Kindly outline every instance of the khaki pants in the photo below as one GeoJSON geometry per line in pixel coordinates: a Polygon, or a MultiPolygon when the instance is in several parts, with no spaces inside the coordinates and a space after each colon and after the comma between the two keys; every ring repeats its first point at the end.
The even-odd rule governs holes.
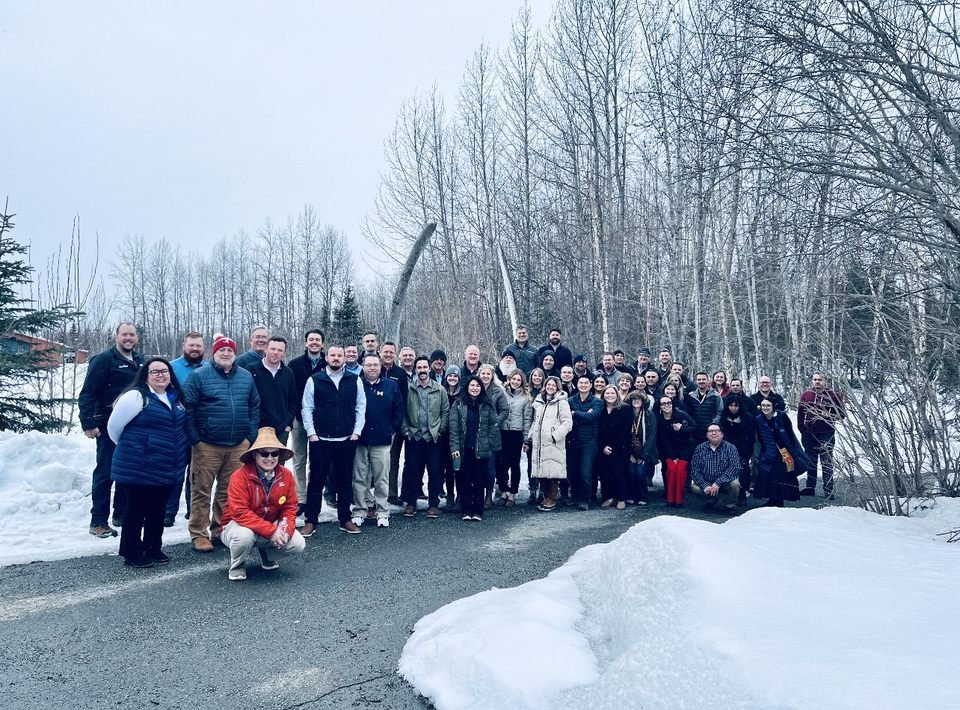
{"type": "Polygon", "coordinates": [[[269,539],[258,535],[248,528],[241,526],[235,521],[231,521],[224,527],[221,537],[221,542],[231,551],[231,569],[242,566],[254,548],[263,549],[272,554],[288,555],[302,552],[306,545],[305,540],[299,531],[294,530],[286,545],[281,548],[275,548],[269,539]]]}
{"type": "Polygon", "coordinates": [[[295,475],[297,498],[301,506],[306,502],[308,475],[307,471],[308,459],[307,437],[305,429],[299,420],[295,419],[290,433],[291,445],[294,455],[292,462],[292,468],[295,475]]]}
{"type": "Polygon", "coordinates": [[[192,540],[208,536],[208,527],[213,537],[219,536],[222,511],[227,498],[227,489],[231,473],[241,466],[240,455],[249,448],[249,443],[245,440],[234,446],[221,446],[200,442],[192,447],[191,464],[191,507],[188,528],[192,540]],[[211,493],[215,482],[216,490],[212,508],[213,515],[211,524],[211,493]]]}
{"type": "Polygon", "coordinates": [[[369,446],[359,445],[356,450],[353,467],[353,506],[354,516],[365,514],[367,510],[375,505],[378,517],[388,517],[389,513],[387,505],[391,459],[391,445],[369,446]]]}
{"type": "Polygon", "coordinates": [[[738,480],[734,480],[720,487],[717,496],[711,496],[704,494],[701,488],[693,483],[691,487],[693,493],[700,495],[709,500],[714,500],[718,504],[729,509],[735,507],[739,497],[740,485],[738,480]]]}

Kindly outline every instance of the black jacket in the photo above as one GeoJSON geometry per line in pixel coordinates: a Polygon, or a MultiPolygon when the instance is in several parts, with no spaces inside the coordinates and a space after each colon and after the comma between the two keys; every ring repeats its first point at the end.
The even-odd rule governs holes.
{"type": "Polygon", "coordinates": [[[295,418],[301,409],[302,392],[298,392],[295,376],[291,368],[281,363],[280,368],[275,376],[267,369],[261,360],[247,367],[253,378],[255,386],[260,397],[260,427],[273,427],[278,434],[292,425],[295,418]]]}
{"type": "MultiPolygon", "coordinates": [[[[316,373],[321,371],[326,367],[325,358],[321,350],[316,366],[313,366],[307,351],[305,350],[303,355],[293,359],[288,366],[293,373],[295,379],[298,402],[302,399],[303,394],[307,380],[316,373]]],[[[298,403],[296,414],[296,418],[302,421],[301,408],[298,403]]]]}
{"type": "Polygon", "coordinates": [[[143,357],[138,353],[133,353],[131,361],[122,356],[115,346],[95,356],[88,365],[85,379],[78,400],[81,428],[85,430],[100,428],[104,430],[116,399],[134,379],[139,368],[143,363],[143,357]]]}

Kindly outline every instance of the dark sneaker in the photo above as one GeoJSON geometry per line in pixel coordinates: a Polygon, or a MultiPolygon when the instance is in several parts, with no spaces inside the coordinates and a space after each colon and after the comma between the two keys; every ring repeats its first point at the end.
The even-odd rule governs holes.
{"type": "Polygon", "coordinates": [[[145,558],[155,564],[165,564],[169,563],[170,559],[165,553],[161,552],[157,552],[145,556],[145,558]]]}
{"type": "Polygon", "coordinates": [[[587,511],[589,510],[589,506],[587,502],[583,501],[583,502],[578,503],[578,509],[581,511],[587,511]]]}
{"type": "Polygon", "coordinates": [[[113,527],[117,528],[122,527],[122,515],[117,515],[119,514],[114,513],[110,521],[113,527]]]}
{"type": "Polygon", "coordinates": [[[306,522],[300,531],[301,535],[305,538],[309,538],[315,533],[316,529],[316,524],[310,522],[306,522]]]}
{"type": "Polygon", "coordinates": [[[118,532],[105,524],[103,525],[91,525],[89,529],[90,534],[100,538],[116,537],[118,532]]]}
{"type": "Polygon", "coordinates": [[[154,566],[154,561],[141,557],[139,558],[124,558],[124,565],[137,568],[150,568],[154,566]]]}
{"type": "Polygon", "coordinates": [[[175,523],[175,516],[165,516],[163,525],[167,528],[173,527],[175,523]]]}
{"type": "Polygon", "coordinates": [[[261,570],[272,571],[279,568],[279,564],[270,558],[268,552],[261,548],[257,548],[259,556],[261,570]]]}
{"type": "Polygon", "coordinates": [[[395,496],[390,496],[392,497],[388,497],[388,504],[398,506],[404,505],[402,501],[399,497],[395,496]]]}
{"type": "Polygon", "coordinates": [[[426,517],[433,519],[438,518],[440,514],[439,508],[435,507],[430,507],[426,512],[426,517]]]}
{"type": "Polygon", "coordinates": [[[403,513],[404,517],[415,517],[416,513],[416,507],[408,504],[405,508],[403,513]]]}

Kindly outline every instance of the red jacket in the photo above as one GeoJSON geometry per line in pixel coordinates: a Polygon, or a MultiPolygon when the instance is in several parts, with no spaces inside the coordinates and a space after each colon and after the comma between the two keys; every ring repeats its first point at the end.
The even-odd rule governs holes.
{"type": "Polygon", "coordinates": [[[809,388],[802,393],[798,405],[798,413],[797,418],[798,428],[801,433],[822,434],[834,434],[837,421],[845,418],[845,412],[842,394],[832,390],[816,390],[809,388]]]}
{"type": "Polygon", "coordinates": [[[291,535],[295,529],[296,516],[298,503],[294,476],[290,470],[278,464],[268,498],[261,483],[254,464],[248,463],[234,471],[230,478],[227,496],[227,502],[222,515],[222,523],[224,527],[232,520],[266,538],[271,537],[276,530],[280,519],[284,517],[287,521],[287,530],[291,535]]]}

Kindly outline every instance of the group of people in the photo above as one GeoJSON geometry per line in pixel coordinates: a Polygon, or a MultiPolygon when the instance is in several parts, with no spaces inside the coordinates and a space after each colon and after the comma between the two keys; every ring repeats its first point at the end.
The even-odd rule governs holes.
{"type": "Polygon", "coordinates": [[[99,537],[120,536],[120,554],[131,567],[148,567],[169,561],[161,549],[163,529],[174,524],[185,483],[191,545],[199,553],[211,552],[218,541],[231,550],[230,580],[246,579],[245,563],[256,549],[262,569],[277,569],[272,555],[298,552],[315,532],[323,503],[335,508],[341,531],[358,535],[365,524],[388,528],[392,509],[411,517],[419,515],[418,502],[425,497],[427,519],[441,516],[441,499],[466,522],[480,522],[490,506],[515,506],[525,469],[530,493],[527,502],[546,513],[566,504],[586,511],[592,504],[623,510],[628,504],[647,505],[657,464],[660,468],[667,506],[683,507],[688,490],[704,497],[706,506],[728,514],[746,503],[748,489],[774,507],[815,492],[820,464],[825,497],[833,497],[833,438],[837,422],[844,417],[843,399],[818,372],[798,403],[799,440],[769,377],[760,376],[757,393],[747,396],[741,379],[728,379],[724,371],[694,373],[692,381],[666,347],[654,363],[646,347],[629,363],[623,351],[604,353],[594,368],[564,345],[560,329],[552,329],[544,346],[534,348],[523,325],[495,363],[482,363],[480,348],[469,344],[460,363],[452,363],[440,348],[425,356],[365,332],[359,345],[326,344],[319,328],[305,333],[303,354],[286,362],[288,342],[259,325],[250,332],[248,350],[240,355],[233,339],[217,333],[206,361],[204,335],[188,332],[178,359],[141,358],[135,325],[122,322],[115,331],[115,345],[91,360],[79,399],[82,429],[97,442],[97,463],[93,476],[90,533],[99,537]],[[111,481],[117,483],[110,517],[111,481]],[[802,491],[797,477],[808,474],[802,491]]]}

